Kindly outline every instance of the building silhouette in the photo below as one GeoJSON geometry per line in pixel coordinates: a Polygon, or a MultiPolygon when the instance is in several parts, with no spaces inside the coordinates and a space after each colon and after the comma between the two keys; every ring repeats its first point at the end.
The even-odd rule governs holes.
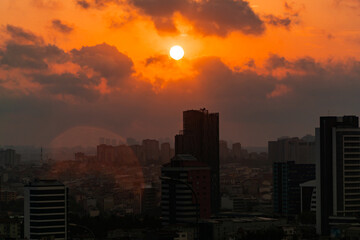
{"type": "Polygon", "coordinates": [[[1,150],[0,148],[0,167],[13,167],[19,164],[21,159],[21,155],[16,153],[16,151],[12,149],[1,150]]]}
{"type": "Polygon", "coordinates": [[[161,144],[160,153],[160,157],[161,163],[165,163],[169,162],[171,157],[172,157],[171,154],[171,150],[170,143],[166,142],[161,144]]]}
{"type": "Polygon", "coordinates": [[[198,161],[196,158],[191,155],[185,154],[179,154],[172,158],[170,163],[163,165],[161,172],[162,179],[161,200],[162,223],[165,225],[169,224],[188,223],[194,223],[199,218],[210,218],[211,212],[211,181],[210,176],[211,172],[210,168],[206,163],[198,161]]]}
{"type": "MultiPolygon", "coordinates": [[[[301,213],[301,189],[300,184],[315,179],[315,164],[296,164],[292,162],[275,162],[273,165],[273,196],[274,212],[281,215],[291,218],[296,215],[301,213]]],[[[311,194],[308,199],[311,200],[311,194]]]]}
{"type": "Polygon", "coordinates": [[[24,237],[27,239],[67,239],[67,229],[68,208],[67,204],[68,194],[67,188],[61,183],[55,180],[37,180],[30,183],[24,187],[24,237]]]}
{"type": "Polygon", "coordinates": [[[341,117],[329,116],[327,117],[320,117],[320,129],[316,129],[316,139],[318,147],[317,178],[317,184],[316,188],[317,198],[317,217],[316,221],[317,225],[317,233],[324,235],[328,235],[333,231],[337,231],[341,225],[348,224],[358,221],[356,217],[360,215],[360,177],[359,173],[360,165],[360,133],[358,116],[345,116],[341,117]]]}
{"type": "Polygon", "coordinates": [[[159,141],[152,139],[144,139],[142,142],[142,146],[145,158],[145,163],[149,164],[150,163],[157,163],[159,160],[160,156],[159,141]]]}
{"type": "MultiPolygon", "coordinates": [[[[280,138],[276,141],[269,141],[268,144],[269,160],[273,165],[273,205],[274,213],[292,218],[296,215],[301,213],[301,189],[300,184],[315,179],[315,155],[316,149],[314,139],[308,136],[306,138],[300,139],[296,137],[293,138],[285,137],[280,138]]],[[[308,200],[311,201],[311,195],[308,200]]]]}
{"type": "Polygon", "coordinates": [[[314,139],[310,138],[312,140],[308,141],[309,137],[307,136],[300,139],[297,137],[290,138],[288,137],[284,137],[280,138],[276,141],[269,141],[268,143],[269,161],[273,163],[276,162],[285,162],[292,161],[298,164],[315,164],[316,160],[316,156],[315,154],[316,150],[315,143],[314,139]]]}
{"type": "Polygon", "coordinates": [[[189,110],[183,112],[183,129],[179,134],[175,136],[175,154],[190,154],[200,161],[205,163],[211,168],[211,209],[212,213],[217,213],[220,207],[220,198],[219,175],[219,113],[210,113],[205,108],[198,110],[189,110]]]}

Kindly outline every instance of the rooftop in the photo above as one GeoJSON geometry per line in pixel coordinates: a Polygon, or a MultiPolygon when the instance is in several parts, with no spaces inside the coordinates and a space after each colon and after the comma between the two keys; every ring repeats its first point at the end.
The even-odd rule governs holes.
{"type": "Polygon", "coordinates": [[[27,184],[25,187],[34,186],[64,186],[64,184],[63,184],[57,180],[53,179],[35,179],[35,180],[27,184]]]}

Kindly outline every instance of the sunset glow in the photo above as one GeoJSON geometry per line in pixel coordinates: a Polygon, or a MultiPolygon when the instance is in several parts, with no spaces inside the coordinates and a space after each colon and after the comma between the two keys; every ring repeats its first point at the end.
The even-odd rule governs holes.
{"type": "Polygon", "coordinates": [[[48,0],[2,0],[0,4],[0,82],[1,108],[2,130],[9,143],[37,141],[40,145],[48,143],[65,131],[77,126],[88,126],[105,129],[121,136],[152,137],[172,136],[174,129],[179,129],[176,114],[184,109],[206,107],[222,114],[221,128],[224,137],[236,139],[240,136],[250,145],[265,145],[265,139],[290,132],[310,132],[317,115],[329,112],[342,114],[343,105],[354,106],[359,97],[354,91],[359,86],[360,27],[359,2],[354,0],[287,1],[246,0],[169,1],[155,0],[151,1],[131,0],[118,1],[108,0],[76,0],[72,1],[48,0]],[[306,125],[284,126],[279,116],[297,116],[301,119],[307,112],[314,116],[306,125]],[[177,47],[170,51],[177,43],[186,51],[186,55],[177,47]],[[347,97],[340,97],[339,90],[347,97]]]}

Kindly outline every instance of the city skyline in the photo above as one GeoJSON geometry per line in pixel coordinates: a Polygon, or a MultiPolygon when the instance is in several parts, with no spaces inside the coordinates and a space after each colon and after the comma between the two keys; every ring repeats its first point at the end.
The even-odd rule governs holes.
{"type": "Polygon", "coordinates": [[[314,133],[313,126],[317,124],[318,116],[360,114],[354,103],[359,101],[358,89],[360,49],[358,43],[360,29],[358,11],[360,4],[353,0],[332,1],[323,0],[312,3],[305,1],[279,1],[251,0],[174,1],[151,0],[151,4],[138,0],[117,1],[81,0],[74,1],[40,0],[13,1],[5,0],[0,3],[1,40],[0,45],[0,106],[1,130],[0,144],[27,145],[44,145],[50,143],[63,134],[77,128],[101,129],[125,138],[131,136],[139,139],[172,137],[181,126],[181,112],[185,109],[199,109],[205,107],[222,115],[220,138],[241,142],[245,146],[266,146],[267,140],[285,135],[296,136],[314,133]],[[181,45],[186,53],[178,62],[169,58],[170,46],[181,45]]]}

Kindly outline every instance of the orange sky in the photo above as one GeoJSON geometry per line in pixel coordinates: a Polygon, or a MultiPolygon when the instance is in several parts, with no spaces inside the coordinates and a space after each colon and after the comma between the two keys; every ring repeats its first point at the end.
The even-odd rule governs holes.
{"type": "MultiPolygon", "coordinates": [[[[43,109],[46,101],[50,99],[63,107],[67,114],[76,114],[83,105],[92,109],[87,111],[87,117],[78,117],[78,121],[62,123],[60,128],[49,124],[49,133],[37,139],[36,144],[49,141],[68,129],[81,125],[100,127],[124,135],[142,137],[171,137],[180,127],[182,110],[205,106],[224,114],[223,137],[245,142],[249,145],[265,145],[267,140],[282,134],[295,135],[310,133],[317,122],[318,115],[330,112],[338,114],[355,112],[341,105],[333,107],[331,99],[318,106],[305,125],[294,131],[292,125],[282,131],[281,123],[255,122],[250,119],[268,119],[268,113],[262,110],[246,109],[238,110],[249,112],[247,116],[240,115],[232,119],[229,108],[242,107],[231,103],[240,101],[269,106],[273,114],[285,115],[290,107],[273,103],[285,95],[297,104],[316,90],[298,83],[307,78],[321,79],[313,85],[334,81],[332,76],[351,80],[345,84],[349,90],[354,87],[360,53],[360,2],[356,0],[283,1],[253,0],[212,0],[208,1],[170,0],[1,0],[0,5],[0,85],[4,93],[3,102],[10,110],[13,103],[22,106],[23,98],[39,98],[33,108],[43,109]],[[121,111],[120,115],[132,115],[120,127],[110,121],[93,120],[95,108],[103,108],[102,104],[121,105],[120,101],[129,101],[130,107],[121,111]],[[239,88],[239,92],[254,93],[255,101],[242,97],[230,99],[232,89],[222,82],[229,78],[239,79],[232,84],[239,88]],[[186,56],[178,62],[170,59],[168,53],[172,45],[182,45],[186,56]],[[50,55],[49,50],[40,50],[39,55],[30,61],[21,51],[28,51],[32,53],[48,46],[53,46],[63,52],[50,55]],[[145,104],[141,108],[149,119],[145,124],[144,117],[133,113],[143,96],[155,102],[145,104]],[[159,116],[152,118],[150,113],[155,113],[174,123],[166,125],[166,131],[156,122],[159,116]],[[242,78],[250,79],[254,75],[263,93],[242,78]],[[164,115],[160,107],[175,109],[177,116],[164,115]],[[204,92],[202,78],[220,76],[212,83],[207,83],[204,92]],[[262,125],[264,136],[253,137],[252,132],[262,125]],[[85,100],[78,96],[86,92],[93,96],[85,100]],[[80,82],[73,85],[75,80],[68,80],[75,76],[80,82]],[[94,57],[90,64],[87,53],[94,57]],[[41,67],[32,65],[45,63],[46,67],[41,67]],[[33,51],[20,46],[32,46],[33,51]],[[179,101],[180,97],[187,97],[186,101],[179,101]],[[103,63],[96,66],[96,59],[103,63]],[[54,82],[47,79],[50,74],[54,82]],[[275,130],[265,130],[272,126],[275,130]],[[36,61],[43,57],[42,63],[36,61]],[[117,74],[111,75],[113,69],[117,74]],[[270,81],[272,86],[266,87],[270,81]]],[[[6,129],[23,128],[36,121],[34,116],[24,114],[22,120],[14,123],[15,116],[22,116],[23,109],[16,113],[10,111],[4,114],[6,129]]],[[[13,137],[12,142],[29,143],[33,132],[29,132],[27,137],[13,137]]],[[[331,92],[325,92],[325,96],[331,97],[331,92]]],[[[297,120],[295,126],[300,126],[301,121],[297,120]]],[[[3,138],[0,143],[6,144],[3,138]]],[[[303,114],[296,112],[302,118],[303,114]]]]}

